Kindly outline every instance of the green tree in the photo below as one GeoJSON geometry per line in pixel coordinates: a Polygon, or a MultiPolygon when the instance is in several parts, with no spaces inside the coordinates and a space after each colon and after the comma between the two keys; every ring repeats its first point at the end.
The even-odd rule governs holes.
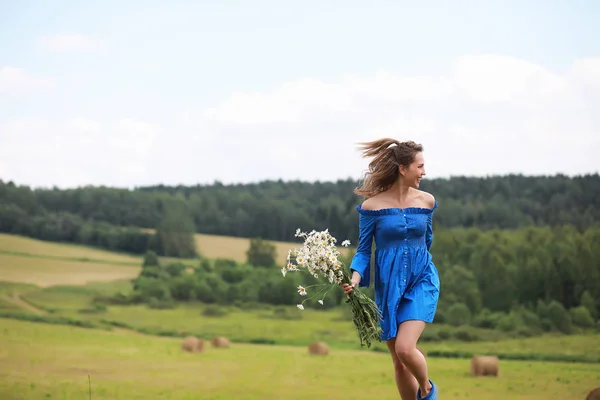
{"type": "Polygon", "coordinates": [[[477,282],[473,273],[460,265],[442,269],[441,279],[444,288],[441,292],[440,297],[440,303],[446,305],[457,303],[462,303],[466,305],[472,314],[477,314],[481,307],[481,296],[477,282]]]}
{"type": "Polygon", "coordinates": [[[587,290],[582,293],[580,300],[580,305],[586,308],[590,314],[593,319],[596,319],[598,316],[597,310],[595,302],[593,298],[587,290]]]}
{"type": "Polygon", "coordinates": [[[271,243],[267,242],[260,238],[251,239],[249,248],[247,251],[247,262],[252,265],[256,266],[265,267],[273,267],[276,263],[276,250],[275,246],[271,243]]]}
{"type": "Polygon", "coordinates": [[[152,266],[159,266],[159,260],[157,254],[153,251],[147,251],[144,256],[143,265],[143,267],[152,266]]]}
{"type": "Polygon", "coordinates": [[[466,325],[470,324],[472,315],[468,307],[463,303],[458,302],[451,305],[448,309],[446,315],[447,320],[451,325],[456,326],[466,325]]]}
{"type": "Polygon", "coordinates": [[[158,240],[157,246],[160,253],[164,256],[186,258],[192,258],[197,256],[196,247],[194,236],[195,227],[185,204],[173,201],[170,201],[165,204],[164,215],[158,228],[156,233],[158,240]]]}

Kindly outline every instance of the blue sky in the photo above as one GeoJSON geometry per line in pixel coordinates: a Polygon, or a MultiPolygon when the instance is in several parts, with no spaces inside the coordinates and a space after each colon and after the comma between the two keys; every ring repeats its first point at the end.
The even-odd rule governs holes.
{"type": "Polygon", "coordinates": [[[600,148],[600,78],[600,3],[589,1],[428,1],[419,5],[406,1],[308,1],[300,2],[264,1],[190,1],[16,2],[0,1],[0,178],[36,186],[101,184],[128,186],[163,183],[243,182],[277,178],[315,180],[358,177],[367,164],[354,150],[355,142],[385,136],[422,141],[430,176],[505,174],[511,172],[538,174],[598,172],[600,164],[595,155],[600,148]],[[573,160],[556,164],[557,157],[564,157],[564,140],[573,141],[573,160]]]}

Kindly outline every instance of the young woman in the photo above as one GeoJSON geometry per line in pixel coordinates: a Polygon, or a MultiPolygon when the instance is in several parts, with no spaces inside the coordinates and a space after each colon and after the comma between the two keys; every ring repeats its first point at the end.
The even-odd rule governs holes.
{"type": "Polygon", "coordinates": [[[356,194],[366,197],[365,201],[357,207],[359,215],[359,239],[356,253],[351,262],[352,277],[351,284],[341,285],[348,296],[355,286],[368,287],[370,283],[370,269],[373,239],[375,239],[374,268],[375,301],[382,313],[382,340],[386,341],[393,360],[396,384],[402,400],[437,399],[438,389],[429,378],[426,358],[415,346],[427,323],[432,323],[436,312],[440,287],[439,276],[429,251],[432,243],[432,215],[438,204],[434,196],[418,189],[425,172],[422,146],[412,141],[400,142],[393,139],[383,139],[362,144],[363,156],[373,158],[369,165],[369,170],[362,185],[355,190],[356,194]]]}

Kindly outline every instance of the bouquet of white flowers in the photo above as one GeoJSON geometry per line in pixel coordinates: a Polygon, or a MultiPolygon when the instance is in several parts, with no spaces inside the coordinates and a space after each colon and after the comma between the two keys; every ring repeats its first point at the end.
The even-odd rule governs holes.
{"type": "MultiPolygon", "coordinates": [[[[303,248],[289,250],[287,258],[287,266],[282,268],[282,273],[285,278],[287,272],[306,271],[317,279],[326,278],[329,283],[317,284],[308,287],[322,286],[321,290],[311,297],[309,297],[296,306],[301,310],[304,309],[304,302],[320,294],[323,296],[317,301],[323,305],[323,299],[329,290],[333,287],[346,283],[350,284],[351,270],[340,261],[340,254],[335,245],[337,241],[328,231],[313,231],[309,233],[301,232],[299,228],[294,236],[304,238],[303,248]]],[[[380,341],[381,328],[379,322],[381,314],[374,301],[355,287],[346,302],[351,304],[353,315],[353,321],[359,336],[361,347],[365,346],[370,347],[373,340],[380,341]]],[[[307,288],[298,285],[298,293],[302,296],[308,296],[307,288]]],[[[342,246],[346,247],[350,245],[349,240],[342,241],[342,246]]]]}

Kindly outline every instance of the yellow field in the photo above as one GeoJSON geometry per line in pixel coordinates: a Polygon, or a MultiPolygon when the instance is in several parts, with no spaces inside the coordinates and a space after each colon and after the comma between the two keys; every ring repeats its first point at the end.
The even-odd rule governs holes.
{"type": "Polygon", "coordinates": [[[99,260],[110,262],[117,262],[141,264],[142,256],[135,256],[107,251],[79,245],[48,242],[20,236],[4,234],[0,234],[0,252],[10,252],[27,254],[39,256],[45,256],[76,259],[99,260]]]}
{"type": "MultiPolygon", "coordinates": [[[[249,248],[250,240],[245,238],[200,234],[195,234],[195,239],[197,248],[204,257],[211,258],[228,258],[240,262],[246,261],[246,252],[249,248]]],[[[285,265],[288,252],[291,249],[302,247],[302,240],[295,242],[267,241],[275,246],[276,250],[276,260],[279,265],[285,265]]],[[[347,253],[348,249],[339,247],[339,251],[343,254],[347,253]]]]}
{"type": "MultiPolygon", "coordinates": [[[[210,258],[227,258],[232,259],[238,262],[245,262],[247,257],[246,254],[250,244],[250,240],[245,238],[240,238],[223,236],[199,234],[194,235],[198,251],[205,257],[210,258]]],[[[301,243],[268,241],[275,245],[277,255],[276,260],[279,265],[285,265],[288,250],[296,247],[300,247],[301,243]]]]}
{"type": "MultiPolygon", "coordinates": [[[[14,235],[0,234],[0,253],[17,253],[38,256],[97,261],[102,261],[134,264],[139,265],[142,260],[141,256],[122,254],[80,245],[50,242],[14,235]]],[[[246,253],[249,247],[250,240],[246,238],[241,238],[202,234],[194,234],[197,249],[204,257],[212,259],[219,258],[226,258],[245,263],[247,257],[246,253]]],[[[294,242],[267,241],[276,247],[276,260],[279,265],[285,265],[288,250],[302,246],[300,241],[294,242]]],[[[179,260],[187,263],[196,261],[192,260],[179,260]]],[[[339,249],[343,254],[348,249],[339,249]]]]}
{"type": "MultiPolygon", "coordinates": [[[[88,373],[91,379],[92,399],[130,400],[141,399],[234,399],[244,400],[265,399],[363,399],[368,398],[389,399],[398,398],[394,385],[390,357],[386,354],[333,349],[327,357],[308,356],[305,347],[266,346],[233,344],[230,349],[216,349],[209,347],[201,355],[181,352],[179,339],[159,338],[124,332],[108,332],[3,319],[0,324],[0,390],[0,399],[45,398],[88,399],[88,373]]],[[[600,377],[600,365],[501,361],[499,377],[474,378],[469,376],[469,360],[429,358],[430,374],[441,389],[440,399],[529,399],[583,399],[588,390],[598,384],[600,377]]]]}
{"type": "Polygon", "coordinates": [[[69,285],[81,285],[95,281],[110,281],[137,277],[141,267],[117,265],[106,263],[96,263],[38,258],[5,254],[0,254],[0,281],[29,283],[44,287],[60,284],[69,285]]]}

